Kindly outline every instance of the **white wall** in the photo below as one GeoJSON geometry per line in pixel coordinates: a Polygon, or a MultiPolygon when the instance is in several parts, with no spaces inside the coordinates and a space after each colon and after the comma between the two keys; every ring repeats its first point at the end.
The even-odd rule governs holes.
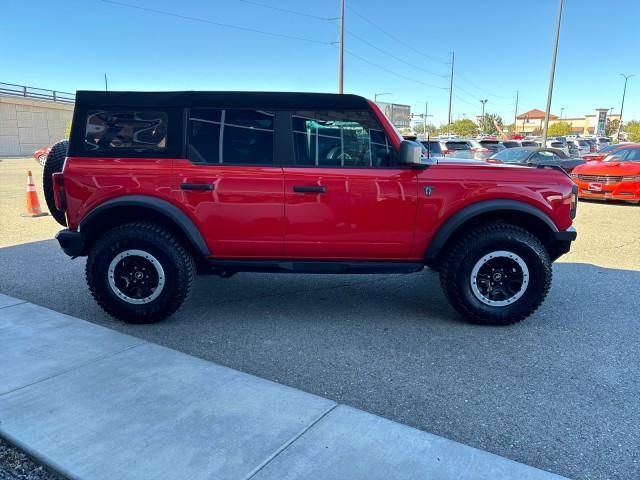
{"type": "Polygon", "coordinates": [[[0,156],[18,156],[31,155],[35,150],[63,139],[67,123],[71,121],[73,110],[73,105],[60,103],[7,96],[0,96],[0,156]]]}

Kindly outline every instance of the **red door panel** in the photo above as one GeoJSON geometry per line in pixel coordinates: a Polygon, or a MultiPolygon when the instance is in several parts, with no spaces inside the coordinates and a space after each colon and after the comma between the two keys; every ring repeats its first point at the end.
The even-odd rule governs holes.
{"type": "Polygon", "coordinates": [[[202,233],[213,257],[281,258],[283,253],[284,196],[282,167],[272,167],[207,165],[197,165],[185,160],[177,160],[174,164],[177,181],[173,194],[179,204],[188,210],[202,233]],[[198,184],[211,185],[211,189],[195,189],[198,184]]]}
{"type": "Polygon", "coordinates": [[[415,172],[406,169],[326,168],[306,168],[284,167],[285,209],[285,256],[292,258],[331,259],[367,259],[371,260],[404,259],[410,254],[416,210],[417,181],[415,172]]]}

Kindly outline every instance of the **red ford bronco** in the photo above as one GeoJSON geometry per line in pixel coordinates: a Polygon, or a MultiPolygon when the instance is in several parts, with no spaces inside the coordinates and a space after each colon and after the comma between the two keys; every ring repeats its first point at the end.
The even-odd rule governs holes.
{"type": "Polygon", "coordinates": [[[70,140],[54,145],[46,161],[44,182],[47,201],[57,220],[67,227],[56,235],[63,250],[72,257],[87,256],[86,278],[93,297],[106,312],[129,323],[156,322],[174,313],[186,299],[196,274],[213,274],[225,277],[241,272],[314,273],[412,273],[427,266],[438,271],[445,294],[463,318],[482,324],[510,324],[528,317],[542,303],[551,285],[551,262],[568,251],[577,234],[571,225],[576,212],[576,189],[570,178],[558,169],[498,165],[468,160],[436,160],[423,156],[420,144],[404,140],[372,101],[353,95],[294,93],[226,92],[104,92],[82,91],[77,94],[70,140]]]}

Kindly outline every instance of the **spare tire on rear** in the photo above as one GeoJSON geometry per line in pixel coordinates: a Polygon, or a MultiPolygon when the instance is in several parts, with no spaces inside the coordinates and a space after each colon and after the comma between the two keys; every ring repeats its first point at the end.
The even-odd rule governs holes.
{"type": "Polygon", "coordinates": [[[43,186],[45,199],[49,210],[51,214],[57,222],[63,226],[67,226],[64,212],[57,209],[55,205],[53,186],[52,174],[57,173],[62,171],[68,148],[68,140],[61,140],[52,146],[45,163],[43,177],[43,186]]]}

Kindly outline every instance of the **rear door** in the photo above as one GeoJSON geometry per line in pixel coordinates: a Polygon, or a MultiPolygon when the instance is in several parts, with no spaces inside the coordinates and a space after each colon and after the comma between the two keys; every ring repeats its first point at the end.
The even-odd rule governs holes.
{"type": "Polygon", "coordinates": [[[370,111],[323,111],[294,111],[291,116],[293,151],[292,164],[284,167],[285,184],[285,254],[288,258],[386,260],[407,258],[411,247],[416,210],[417,186],[416,172],[411,169],[393,165],[393,148],[384,131],[370,111]]]}
{"type": "Polygon", "coordinates": [[[174,166],[176,182],[173,193],[175,199],[189,212],[201,231],[214,257],[277,258],[283,256],[284,197],[282,168],[275,163],[275,138],[276,112],[257,109],[231,109],[193,108],[188,112],[187,127],[187,159],[175,161],[174,166]]]}

